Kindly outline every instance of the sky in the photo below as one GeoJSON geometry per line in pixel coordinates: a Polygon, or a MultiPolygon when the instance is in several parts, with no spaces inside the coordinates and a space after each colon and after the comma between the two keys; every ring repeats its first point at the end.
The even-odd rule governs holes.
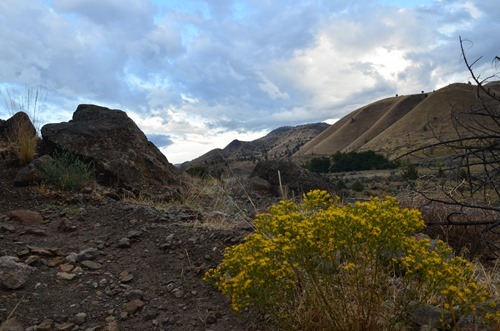
{"type": "Polygon", "coordinates": [[[331,123],[362,106],[386,97],[434,90],[452,83],[470,81],[470,76],[461,58],[459,36],[466,40],[464,46],[471,60],[482,58],[475,67],[479,74],[493,71],[491,59],[500,53],[500,6],[497,0],[429,0],[425,1],[401,0],[310,0],[208,0],[0,0],[0,87],[3,98],[0,103],[0,119],[11,117],[13,108],[8,101],[25,100],[30,90],[41,91],[36,113],[37,126],[69,121],[79,104],[90,103],[125,111],[173,164],[191,160],[215,148],[223,148],[233,140],[254,140],[279,127],[319,122],[331,123]]]}

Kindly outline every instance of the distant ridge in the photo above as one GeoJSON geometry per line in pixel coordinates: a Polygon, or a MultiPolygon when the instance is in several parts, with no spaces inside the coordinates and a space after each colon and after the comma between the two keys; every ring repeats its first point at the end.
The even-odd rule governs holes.
{"type": "Polygon", "coordinates": [[[214,149],[191,161],[184,163],[182,167],[189,167],[199,165],[206,165],[236,161],[253,161],[265,159],[269,159],[289,157],[299,150],[301,146],[308,142],[330,126],[328,123],[315,123],[296,126],[286,126],[275,129],[263,137],[252,141],[246,141],[234,140],[223,149],[214,149]]]}

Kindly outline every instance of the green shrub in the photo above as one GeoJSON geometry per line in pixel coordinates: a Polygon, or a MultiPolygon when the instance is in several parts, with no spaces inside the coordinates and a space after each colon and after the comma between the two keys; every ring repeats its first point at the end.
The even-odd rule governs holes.
{"type": "Polygon", "coordinates": [[[401,171],[401,176],[403,180],[410,181],[414,181],[418,179],[419,175],[418,171],[416,167],[413,163],[409,162],[406,162],[402,164],[401,171]]]}
{"type": "Polygon", "coordinates": [[[68,151],[55,152],[52,160],[42,166],[42,171],[48,183],[63,190],[78,190],[88,183],[92,175],[94,170],[92,166],[83,162],[74,154],[68,151]]]}
{"type": "Polygon", "coordinates": [[[390,197],[383,201],[374,198],[369,202],[359,202],[354,205],[338,206],[338,200],[333,199],[327,192],[316,190],[305,195],[303,202],[295,204],[289,201],[283,201],[255,219],[255,232],[246,237],[243,243],[227,249],[223,260],[219,266],[208,271],[204,278],[230,297],[235,310],[246,308],[273,315],[279,325],[287,330],[401,330],[409,326],[408,318],[415,306],[430,305],[440,307],[443,312],[442,327],[448,329],[457,322],[457,314],[465,314],[494,319],[495,303],[485,288],[474,280],[470,263],[459,257],[453,257],[451,249],[441,242],[413,235],[425,226],[418,210],[400,209],[395,199],[390,197]],[[489,307],[493,312],[487,313],[479,307],[489,307]]]}
{"type": "Polygon", "coordinates": [[[358,180],[356,180],[351,186],[351,188],[353,191],[360,192],[364,190],[365,188],[363,184],[358,180]]]}

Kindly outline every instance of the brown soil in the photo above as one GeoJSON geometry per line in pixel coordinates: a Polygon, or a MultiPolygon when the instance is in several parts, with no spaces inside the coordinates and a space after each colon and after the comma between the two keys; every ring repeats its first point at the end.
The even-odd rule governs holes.
{"type": "Polygon", "coordinates": [[[160,213],[149,207],[113,199],[109,197],[95,198],[95,191],[75,194],[42,192],[36,187],[14,187],[12,183],[18,169],[9,168],[0,159],[0,256],[13,256],[35,268],[22,288],[14,290],[0,287],[0,330],[15,330],[145,330],[258,330],[254,319],[244,316],[237,316],[231,308],[229,300],[213,287],[202,282],[203,273],[220,262],[225,247],[241,241],[249,230],[215,230],[186,226],[186,222],[197,215],[188,209],[178,206],[160,213]],[[19,209],[35,211],[42,215],[43,223],[31,226],[23,225],[5,215],[10,211],[19,209]],[[87,249],[94,249],[98,252],[88,259],[102,266],[98,269],[86,267],[82,262],[68,263],[66,258],[73,253],[77,254],[87,249]],[[76,275],[71,281],[61,278],[63,268],[75,268],[66,273],[76,275]],[[5,322],[10,317],[9,328],[5,322]]]}

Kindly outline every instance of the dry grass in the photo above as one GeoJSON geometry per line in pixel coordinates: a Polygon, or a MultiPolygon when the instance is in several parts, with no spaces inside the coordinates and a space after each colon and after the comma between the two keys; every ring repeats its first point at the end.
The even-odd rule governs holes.
{"type": "Polygon", "coordinates": [[[237,179],[217,179],[209,177],[210,178],[194,178],[192,183],[183,198],[182,204],[202,212],[203,219],[186,223],[186,225],[196,227],[207,228],[215,230],[230,230],[241,227],[242,225],[251,226],[251,217],[248,210],[245,210],[233,197],[230,186],[234,184],[241,185],[241,183],[233,183],[237,179]]]}
{"type": "Polygon", "coordinates": [[[18,116],[14,118],[13,124],[7,138],[10,146],[14,152],[17,159],[20,165],[25,165],[30,163],[34,158],[36,153],[38,137],[27,114],[26,116],[18,116]]]}
{"type": "Polygon", "coordinates": [[[230,188],[227,187],[232,180],[227,179],[226,181],[210,177],[208,178],[193,178],[191,183],[186,183],[187,188],[179,201],[173,201],[165,202],[146,195],[133,196],[125,195],[121,197],[124,202],[149,206],[158,210],[167,211],[184,207],[193,212],[202,216],[192,220],[186,221],[179,224],[187,227],[202,228],[214,230],[230,230],[252,227],[251,223],[252,217],[248,210],[244,210],[232,195],[230,188]]]}

